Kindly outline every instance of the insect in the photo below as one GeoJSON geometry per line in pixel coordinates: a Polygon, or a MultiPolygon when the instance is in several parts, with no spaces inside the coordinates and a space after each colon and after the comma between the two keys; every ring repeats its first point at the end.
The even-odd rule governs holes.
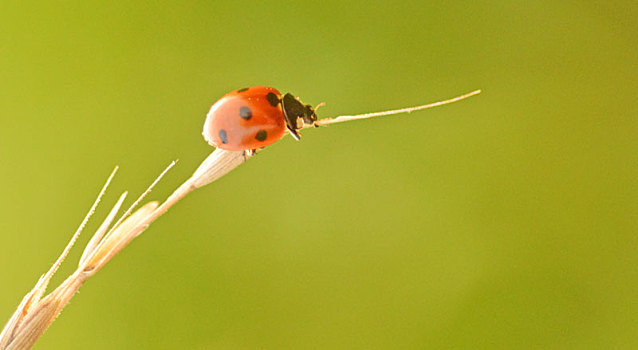
{"type": "Polygon", "coordinates": [[[303,128],[305,124],[312,125],[317,121],[315,110],[312,106],[304,104],[296,97],[289,93],[282,95],[276,88],[259,86],[244,88],[229,92],[212,105],[207,115],[203,131],[204,137],[208,143],[218,148],[231,151],[244,151],[251,152],[269,145],[282,138],[287,130],[296,140],[301,139],[298,130],[303,128]]]}

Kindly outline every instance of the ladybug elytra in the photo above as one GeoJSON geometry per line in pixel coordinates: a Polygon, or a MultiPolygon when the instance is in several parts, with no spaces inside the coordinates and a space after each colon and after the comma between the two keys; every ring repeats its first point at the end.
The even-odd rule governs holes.
{"type": "Polygon", "coordinates": [[[204,137],[208,143],[218,148],[231,151],[246,151],[259,149],[269,145],[282,138],[286,130],[296,139],[300,137],[298,131],[306,124],[312,125],[317,121],[317,117],[312,106],[303,104],[298,98],[289,93],[282,96],[277,89],[270,87],[247,87],[229,92],[212,105],[205,121],[203,133],[204,137]]]}

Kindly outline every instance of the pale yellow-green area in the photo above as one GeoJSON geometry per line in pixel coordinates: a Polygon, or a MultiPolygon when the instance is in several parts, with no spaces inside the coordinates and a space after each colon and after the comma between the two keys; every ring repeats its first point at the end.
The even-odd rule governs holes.
{"type": "MultiPolygon", "coordinates": [[[[348,115],[411,106],[452,97],[479,88],[484,92],[467,100],[430,110],[303,131],[302,141],[284,138],[214,184],[192,193],[152,226],[84,286],[38,343],[36,349],[227,349],[616,348],[638,347],[638,122],[637,5],[632,1],[584,2],[517,1],[487,2],[362,1],[274,2],[204,1],[179,2],[9,1],[0,2],[0,321],[6,321],[21,299],[57,257],[77,227],[115,164],[121,169],[86,232],[93,231],[125,188],[135,197],[175,158],[180,161],[148,198],[162,201],[211,151],[199,133],[209,106],[228,90],[253,85],[270,85],[298,95],[309,104],[328,103],[318,111],[321,116],[348,115]]],[[[72,271],[82,252],[74,249],[53,284],[72,271]]],[[[88,233],[80,237],[80,248],[91,237],[88,233]]]]}

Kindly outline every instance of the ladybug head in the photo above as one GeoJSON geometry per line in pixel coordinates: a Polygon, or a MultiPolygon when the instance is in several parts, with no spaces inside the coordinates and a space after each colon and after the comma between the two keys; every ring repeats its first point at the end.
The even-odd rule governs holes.
{"type": "Polygon", "coordinates": [[[291,134],[295,139],[299,140],[299,134],[297,130],[301,129],[305,124],[312,125],[318,120],[314,108],[310,105],[303,104],[298,98],[288,92],[284,96],[281,101],[287,127],[291,134]]]}

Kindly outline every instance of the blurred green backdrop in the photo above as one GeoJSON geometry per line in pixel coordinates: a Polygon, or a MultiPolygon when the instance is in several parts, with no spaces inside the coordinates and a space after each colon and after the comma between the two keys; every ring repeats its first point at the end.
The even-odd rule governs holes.
{"type": "MultiPolygon", "coordinates": [[[[301,143],[286,137],[217,183],[191,194],[87,283],[35,347],[39,349],[118,349],[485,348],[636,348],[638,344],[637,155],[638,7],[635,1],[582,2],[524,1],[458,2],[388,1],[248,2],[238,1],[130,2],[63,1],[31,2],[3,0],[0,4],[0,286],[0,314],[4,321],[63,248],[115,164],[122,167],[99,212],[81,240],[83,245],[122,190],[140,193],[173,158],[181,160],[150,197],[163,200],[211,150],[199,134],[208,107],[228,90],[253,85],[270,85],[299,95],[306,103],[328,102],[319,112],[323,116],[368,112],[431,102],[481,88],[482,95],[455,104],[405,116],[356,122],[305,132],[301,143]],[[290,181],[306,186],[291,192],[290,181]]],[[[54,283],[71,271],[82,249],[77,247],[54,283]]]]}

